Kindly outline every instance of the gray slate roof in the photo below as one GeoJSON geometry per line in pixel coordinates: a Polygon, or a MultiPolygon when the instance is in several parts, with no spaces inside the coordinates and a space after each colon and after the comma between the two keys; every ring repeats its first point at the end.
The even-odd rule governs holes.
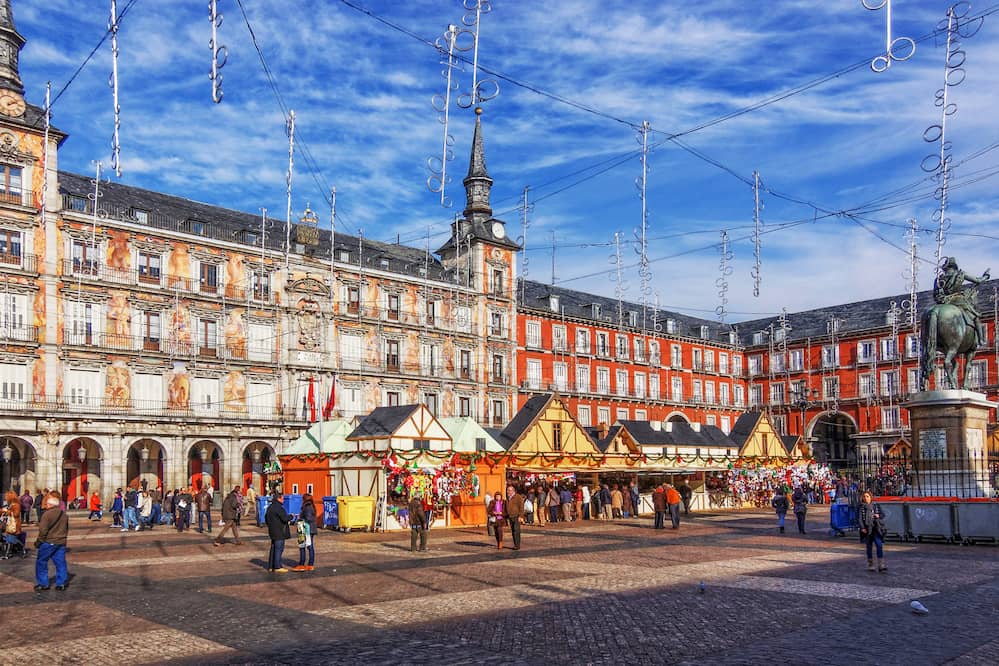
{"type": "MultiPolygon", "coordinates": [[[[893,300],[899,308],[910,298],[908,293],[790,313],[787,317],[790,328],[788,341],[799,341],[808,338],[820,338],[829,336],[828,322],[833,316],[839,320],[838,335],[889,327],[888,313],[893,300]]],[[[779,328],[778,316],[739,322],[740,343],[747,346],[753,346],[753,334],[765,330],[772,323],[775,329],[779,328]]],[[[989,280],[977,287],[979,310],[984,315],[991,313],[994,288],[999,287],[999,280],[989,280]]],[[[934,303],[932,290],[917,292],[917,313],[921,315],[934,303]]],[[[899,327],[905,328],[908,321],[906,313],[900,313],[899,327]]],[[[763,344],[769,344],[766,334],[763,339],[763,344]]]]}
{"type": "Polygon", "coordinates": [[[687,422],[671,422],[670,431],[653,429],[649,421],[621,420],[617,422],[624,426],[640,446],[676,446],[699,447],[737,448],[739,446],[717,426],[705,425],[700,425],[700,431],[695,431],[687,422]]]}
{"type": "Polygon", "coordinates": [[[529,399],[500,433],[496,439],[503,447],[509,450],[534,422],[537,417],[546,407],[554,394],[539,394],[529,399]]]}
{"type": "Polygon", "coordinates": [[[618,434],[622,430],[623,426],[619,424],[609,426],[606,437],[600,438],[601,428],[598,426],[583,428],[595,443],[598,451],[605,452],[618,434]]]}
{"type": "Polygon", "coordinates": [[[362,419],[358,425],[345,439],[349,440],[384,438],[391,437],[411,415],[421,407],[417,405],[385,406],[376,408],[366,417],[362,419]]]}
{"type": "MultiPolygon", "coordinates": [[[[566,317],[593,321],[593,304],[599,305],[601,323],[611,326],[618,326],[616,299],[528,280],[519,279],[518,284],[518,297],[522,286],[524,294],[521,304],[522,308],[544,312],[551,317],[550,299],[552,295],[558,296],[560,309],[566,317]]],[[[666,319],[673,319],[676,323],[676,335],[700,338],[700,326],[708,326],[710,341],[727,343],[731,326],[714,321],[690,316],[662,309],[658,313],[658,321],[664,332],[666,319]]],[[[642,328],[642,305],[631,302],[624,302],[623,306],[626,328],[628,320],[628,312],[637,312],[638,328],[642,328]]],[[[655,323],[652,319],[653,313],[649,308],[647,327],[651,329],[655,323]]]]}
{"type": "Polygon", "coordinates": [[[789,455],[793,454],[794,449],[800,438],[799,436],[795,435],[782,435],[781,438],[782,443],[786,452],[789,455]]]}
{"type": "Polygon", "coordinates": [[[763,415],[761,411],[747,411],[738,418],[732,428],[728,436],[736,445],[737,447],[741,449],[763,415]]]}
{"type": "MultiPolygon", "coordinates": [[[[247,253],[259,252],[260,240],[254,245],[244,242],[244,233],[260,234],[261,224],[260,216],[114,182],[102,183],[101,207],[114,219],[121,219],[138,225],[132,210],[146,211],[151,233],[156,229],[183,230],[186,222],[193,220],[206,223],[206,237],[244,245],[247,253]]],[[[359,256],[363,254],[363,269],[381,270],[422,277],[421,270],[427,265],[427,278],[435,280],[453,280],[453,274],[446,270],[432,254],[428,257],[423,249],[363,239],[363,253],[359,253],[359,237],[337,233],[335,240],[337,250],[350,251],[349,264],[359,265],[359,256]],[[388,262],[388,266],[382,266],[382,258],[388,262]]],[[[60,194],[86,198],[93,190],[92,177],[64,172],[59,173],[60,194]]],[[[283,252],[285,244],[285,223],[281,220],[269,220],[269,225],[264,232],[266,249],[283,252]]],[[[330,254],[330,230],[319,229],[319,244],[313,255],[328,261],[330,254]]]]}

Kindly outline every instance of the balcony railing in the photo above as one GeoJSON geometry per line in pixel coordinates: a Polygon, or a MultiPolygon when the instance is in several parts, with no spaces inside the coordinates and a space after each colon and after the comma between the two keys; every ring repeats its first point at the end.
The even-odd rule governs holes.
{"type": "Polygon", "coordinates": [[[9,188],[5,190],[0,190],[0,203],[12,204],[27,207],[38,207],[34,195],[33,191],[16,188],[9,188]]]}
{"type": "Polygon", "coordinates": [[[147,417],[151,415],[163,418],[176,418],[209,417],[227,420],[255,420],[305,422],[307,418],[292,410],[280,410],[269,407],[235,405],[218,402],[209,407],[192,403],[185,407],[170,406],[164,401],[133,399],[118,399],[96,398],[73,400],[37,399],[26,395],[25,399],[0,399],[0,409],[13,412],[63,412],[68,410],[78,414],[91,414],[112,416],[131,415],[147,417]]]}
{"type": "Polygon", "coordinates": [[[21,325],[15,326],[0,324],[0,340],[8,341],[29,342],[38,342],[38,327],[21,325]]]}
{"type": "Polygon", "coordinates": [[[156,337],[123,335],[67,328],[63,332],[63,343],[68,346],[82,346],[121,351],[138,352],[156,352],[174,356],[212,358],[253,361],[272,363],[277,362],[277,353],[271,350],[256,350],[249,348],[244,344],[228,345],[221,341],[210,344],[202,344],[195,341],[185,342],[156,337]]]}
{"type": "Polygon", "coordinates": [[[33,273],[37,273],[37,256],[32,254],[16,253],[8,254],[0,253],[0,269],[15,269],[33,273]]]}
{"type": "MultiPolygon", "coordinates": [[[[225,285],[220,282],[213,283],[195,278],[190,278],[167,274],[144,267],[137,269],[119,269],[106,266],[95,259],[72,258],[63,260],[63,275],[91,280],[111,283],[120,285],[158,287],[214,296],[224,295],[228,299],[236,301],[251,301],[263,303],[274,303],[274,295],[270,289],[247,289],[241,286],[230,284],[225,285]]],[[[24,270],[34,270],[35,258],[30,255],[30,267],[26,263],[24,270]]]]}

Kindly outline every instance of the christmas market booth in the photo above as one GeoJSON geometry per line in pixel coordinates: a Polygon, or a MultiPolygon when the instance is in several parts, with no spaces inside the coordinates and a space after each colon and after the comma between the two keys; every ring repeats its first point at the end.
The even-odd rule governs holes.
{"type": "Polygon", "coordinates": [[[495,441],[471,419],[447,419],[441,422],[423,405],[379,407],[366,416],[351,422],[326,422],[321,440],[317,423],[280,458],[284,464],[286,486],[321,488],[326,495],[339,498],[370,498],[370,528],[378,531],[408,528],[408,497],[419,494],[433,519],[433,527],[484,524],[484,510],[479,507],[483,484],[499,485],[505,473],[505,465],[476,465],[482,457],[502,450],[495,441]]]}

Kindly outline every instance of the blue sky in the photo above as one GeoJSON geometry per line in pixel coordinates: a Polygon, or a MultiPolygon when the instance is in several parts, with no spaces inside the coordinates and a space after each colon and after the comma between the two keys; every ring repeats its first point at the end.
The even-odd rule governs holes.
{"type": "MultiPolygon", "coordinates": [[[[573,0],[562,2],[495,1],[481,22],[480,64],[522,84],[499,80],[500,94],[482,105],[488,169],[494,180],[493,206],[514,239],[523,235],[518,200],[526,185],[535,201],[527,234],[528,276],[541,281],[552,279],[551,232],[556,233],[556,283],[613,297],[613,232],[623,236],[625,299],[642,297],[633,240],[642,216],[635,181],[641,174],[636,127],[647,119],[651,125],[647,204],[651,283],[663,307],[715,319],[721,229],[733,239],[727,322],[907,291],[906,219],[914,216],[920,224],[920,287],[931,286],[935,250],[932,181],[888,199],[885,210],[865,209],[860,220],[827,213],[856,208],[924,178],[919,162],[939,148],[922,140],[924,128],[941,120],[933,98],[943,79],[944,46],[933,38],[919,43],[914,56],[876,75],[866,65],[771,105],[684,135],[683,142],[726,168],[707,162],[664,139],[884,52],[885,11],[866,11],[859,1],[780,0],[764,4],[733,0],[681,3],[573,0]],[[761,174],[764,229],[760,294],[753,296],[753,189],[743,182],[761,174]],[[567,105],[530,87],[573,102],[567,105]]],[[[308,202],[329,223],[328,187],[337,186],[337,230],[421,246],[440,246],[455,211],[460,212],[474,116],[470,109],[451,108],[455,160],[449,163],[451,210],[426,185],[428,158],[439,154],[443,131],[430,97],[445,90],[436,50],[341,2],[241,0],[285,104],[296,111],[299,142],[292,193],[296,218],[308,202]]],[[[265,206],[272,217],[284,218],[287,146],[282,109],[269,86],[236,0],[220,0],[220,40],[229,50],[220,105],[210,101],[209,21],[204,0],[164,2],[136,0],[119,27],[122,182],[255,213],[265,206]]],[[[945,254],[955,254],[970,272],[985,270],[997,246],[995,234],[999,149],[963,160],[999,141],[994,91],[999,89],[998,12],[965,44],[967,79],[948,93],[959,109],[947,122],[955,167],[945,254]]],[[[16,25],[27,40],[20,63],[29,101],[42,105],[46,80],[60,90],[107,29],[108,3],[89,0],[12,1],[16,25]]],[[[95,159],[109,163],[112,120],[110,45],[106,43],[53,106],[53,123],[71,134],[60,153],[61,169],[90,174],[95,159]]],[[[350,1],[430,42],[465,13],[458,0],[350,1]]],[[[948,2],[894,0],[894,36],[923,37],[944,17],[948,2]]],[[[471,71],[456,72],[460,93],[470,88],[471,71]]],[[[972,14],[994,9],[984,4],[972,7],[972,14]]]]}

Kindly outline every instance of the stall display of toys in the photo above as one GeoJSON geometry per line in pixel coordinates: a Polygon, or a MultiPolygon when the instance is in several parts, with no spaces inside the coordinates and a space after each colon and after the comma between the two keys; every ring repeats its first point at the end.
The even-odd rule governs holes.
{"type": "Polygon", "coordinates": [[[479,478],[472,470],[459,466],[455,458],[434,464],[420,464],[417,460],[410,461],[402,460],[393,454],[382,460],[387,477],[387,485],[392,496],[398,498],[417,495],[425,499],[425,503],[434,507],[445,507],[450,506],[454,497],[462,493],[475,498],[479,495],[479,478]]]}
{"type": "Polygon", "coordinates": [[[781,489],[788,493],[800,486],[807,486],[820,494],[824,488],[833,486],[833,474],[827,465],[821,465],[811,462],[806,465],[768,466],[757,463],[736,464],[732,466],[728,473],[728,485],[732,493],[740,503],[748,503],[758,507],[768,507],[776,489],[781,489]]]}

